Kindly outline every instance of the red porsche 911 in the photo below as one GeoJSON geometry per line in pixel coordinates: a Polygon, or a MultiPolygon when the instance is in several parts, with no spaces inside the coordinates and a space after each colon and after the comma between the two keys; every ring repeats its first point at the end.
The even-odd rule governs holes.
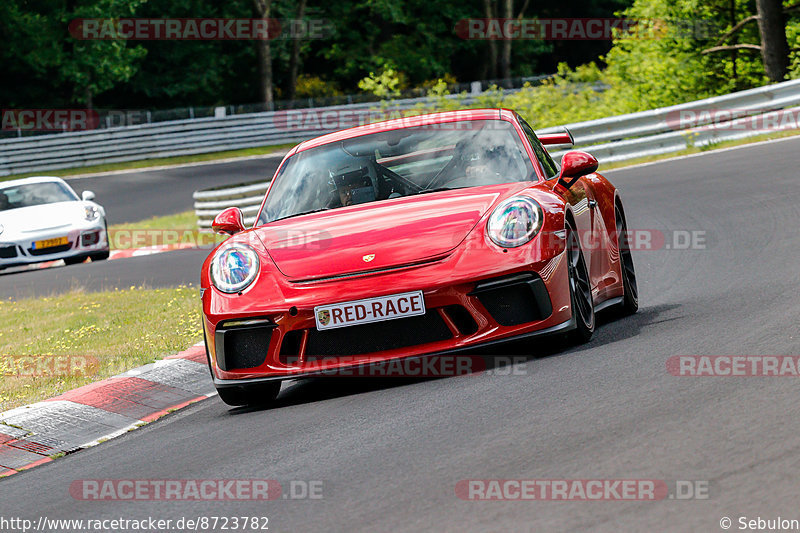
{"type": "Polygon", "coordinates": [[[596,172],[598,161],[586,152],[567,152],[558,166],[542,145],[572,144],[569,132],[539,136],[514,110],[484,109],[430,114],[360,126],[302,142],[288,153],[276,172],[253,227],[246,230],[239,208],[228,208],[214,219],[213,230],[232,235],[209,255],[202,268],[201,287],[207,352],[214,383],[223,401],[231,405],[267,403],[277,398],[281,381],[382,362],[430,356],[545,334],[565,333],[578,342],[588,342],[595,328],[595,312],[613,306],[625,315],[638,309],[637,284],[627,236],[624,206],[616,187],[596,172]]]}

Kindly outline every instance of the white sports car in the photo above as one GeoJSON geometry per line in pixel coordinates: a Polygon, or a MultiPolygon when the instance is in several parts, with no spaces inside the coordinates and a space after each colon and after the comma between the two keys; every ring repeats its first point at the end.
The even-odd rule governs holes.
{"type": "Polygon", "coordinates": [[[109,248],[104,208],[92,201],[96,195],[90,191],[83,191],[81,199],[64,180],[54,177],[32,177],[0,183],[0,270],[7,267],[61,259],[68,264],[82,262],[89,256],[94,261],[108,259],[109,248]]]}

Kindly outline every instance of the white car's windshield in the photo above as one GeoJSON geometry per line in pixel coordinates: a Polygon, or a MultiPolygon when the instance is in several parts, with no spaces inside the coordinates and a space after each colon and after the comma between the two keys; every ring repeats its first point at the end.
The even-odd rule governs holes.
{"type": "Polygon", "coordinates": [[[60,183],[56,182],[41,182],[0,188],[0,211],[5,211],[20,208],[52,203],[78,200],[77,196],[67,187],[60,183]]]}
{"type": "Polygon", "coordinates": [[[291,157],[284,165],[270,193],[259,219],[260,224],[306,213],[442,190],[513,182],[536,179],[531,163],[512,124],[499,119],[463,121],[405,128],[361,136],[305,150],[291,157]]]}

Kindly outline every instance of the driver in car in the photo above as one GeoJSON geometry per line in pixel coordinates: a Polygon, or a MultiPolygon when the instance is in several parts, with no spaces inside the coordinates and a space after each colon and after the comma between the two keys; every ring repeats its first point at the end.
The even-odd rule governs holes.
{"type": "Polygon", "coordinates": [[[358,170],[338,175],[333,177],[338,193],[340,202],[342,206],[356,205],[376,200],[376,193],[369,176],[363,168],[358,170]]]}

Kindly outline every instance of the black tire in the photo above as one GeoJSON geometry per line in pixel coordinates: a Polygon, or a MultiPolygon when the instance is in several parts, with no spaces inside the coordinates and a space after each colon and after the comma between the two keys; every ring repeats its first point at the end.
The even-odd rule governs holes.
{"type": "Polygon", "coordinates": [[[574,321],[576,326],[569,334],[570,340],[579,344],[588,342],[592,337],[595,327],[595,315],[590,281],[578,235],[572,223],[568,221],[566,229],[567,233],[566,237],[570,295],[574,321]]]}
{"type": "Polygon", "coordinates": [[[223,402],[232,406],[267,406],[273,403],[276,399],[279,393],[281,386],[281,381],[271,381],[262,384],[243,387],[230,387],[218,388],[217,391],[223,402]]]}
{"type": "Polygon", "coordinates": [[[620,315],[625,316],[633,314],[637,312],[639,306],[638,301],[638,288],[633,260],[628,238],[626,221],[623,213],[619,206],[615,206],[615,219],[617,235],[617,241],[620,255],[621,271],[624,292],[623,297],[623,301],[618,307],[618,311],[620,315]]]}
{"type": "Polygon", "coordinates": [[[90,255],[92,262],[100,261],[108,259],[110,255],[110,251],[106,250],[106,251],[95,253],[90,255]]]}
{"type": "Polygon", "coordinates": [[[66,265],[72,265],[84,262],[87,258],[86,256],[79,256],[77,257],[71,257],[63,259],[63,260],[66,265]]]}

